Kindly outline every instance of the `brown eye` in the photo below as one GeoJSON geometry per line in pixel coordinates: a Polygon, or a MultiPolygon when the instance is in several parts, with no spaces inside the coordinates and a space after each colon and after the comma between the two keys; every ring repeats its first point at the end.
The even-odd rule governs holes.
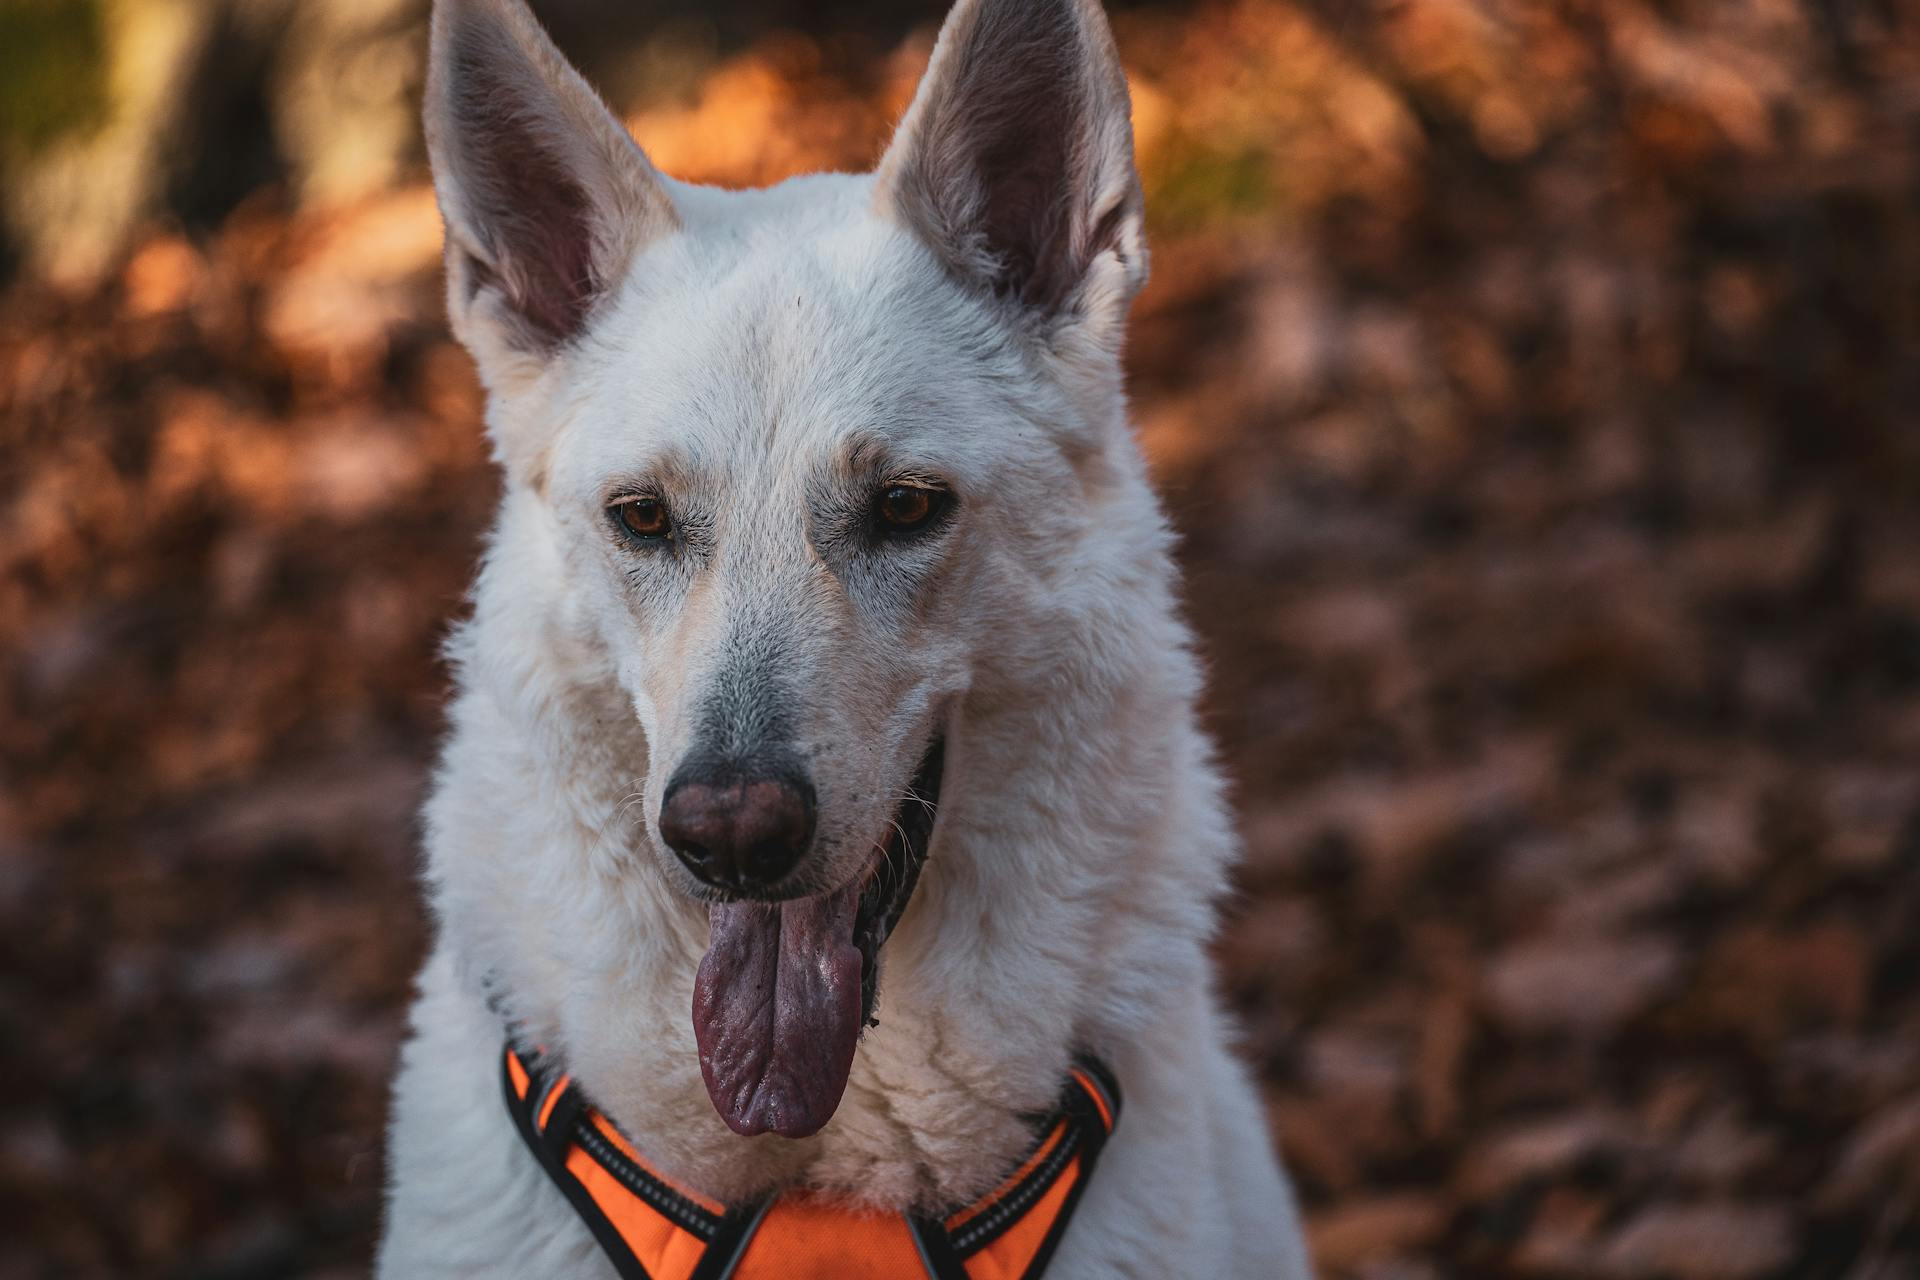
{"type": "Polygon", "coordinates": [[[664,504],[657,499],[643,497],[623,501],[614,507],[614,514],[621,527],[630,535],[638,539],[655,540],[667,537],[671,527],[664,504]]]}
{"type": "Polygon", "coordinates": [[[889,533],[911,533],[927,525],[940,510],[946,496],[938,490],[908,485],[895,485],[884,490],[879,497],[877,512],[882,529],[889,533]]]}

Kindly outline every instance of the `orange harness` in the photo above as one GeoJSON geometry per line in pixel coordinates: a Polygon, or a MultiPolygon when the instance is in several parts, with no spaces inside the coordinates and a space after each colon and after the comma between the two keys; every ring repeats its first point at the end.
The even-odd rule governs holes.
{"type": "Polygon", "coordinates": [[[982,1201],[939,1217],[861,1212],[800,1192],[730,1208],[670,1183],[650,1167],[612,1123],[584,1099],[567,1074],[553,1075],[509,1043],[504,1054],[505,1099],[521,1135],[590,1229],[623,1280],[1028,1280],[1042,1275],[1062,1236],[1119,1114],[1119,1092],[1108,1069],[1089,1058],[1075,1064],[1059,1105],[1043,1122],[1038,1144],[1010,1177],[982,1201]]]}

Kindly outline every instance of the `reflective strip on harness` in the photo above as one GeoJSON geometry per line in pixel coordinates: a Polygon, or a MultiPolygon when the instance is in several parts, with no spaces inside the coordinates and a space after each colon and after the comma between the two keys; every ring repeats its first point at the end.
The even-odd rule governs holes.
{"type": "Polygon", "coordinates": [[[596,1238],[623,1280],[899,1280],[905,1276],[940,1280],[1037,1280],[1057,1248],[1120,1109],[1118,1086],[1103,1065],[1085,1058],[1073,1068],[1059,1108],[1046,1119],[1037,1146],[995,1191],[972,1205],[937,1218],[856,1211],[804,1191],[731,1209],[675,1186],[650,1167],[609,1119],[587,1104],[567,1074],[548,1074],[537,1055],[524,1056],[509,1043],[504,1054],[503,1083],[508,1107],[524,1140],[596,1238]]]}

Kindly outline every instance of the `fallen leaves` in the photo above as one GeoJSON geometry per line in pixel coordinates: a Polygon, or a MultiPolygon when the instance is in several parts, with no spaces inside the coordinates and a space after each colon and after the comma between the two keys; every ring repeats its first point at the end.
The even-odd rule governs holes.
{"type": "MultiPolygon", "coordinates": [[[[1247,855],[1218,954],[1328,1277],[1903,1277],[1920,1273],[1920,572],[1911,351],[1920,350],[1911,22],[1849,9],[1834,30],[1804,5],[1529,8],[1492,0],[1423,0],[1378,10],[1241,2],[1122,13],[1156,252],[1129,355],[1136,420],[1173,512],[1210,674],[1209,714],[1236,782],[1247,855]]],[[[299,213],[269,192],[203,235],[157,230],[91,295],[15,286],[0,310],[0,957],[0,1021],[31,1048],[0,1114],[0,1185],[27,1205],[26,1247],[64,1274],[336,1274],[363,1266],[376,1220],[385,1082],[423,929],[412,888],[418,800],[441,721],[437,647],[460,602],[494,493],[470,363],[443,331],[433,200],[419,178],[358,203],[299,213]]],[[[870,161],[927,50],[923,36],[852,71],[818,39],[794,36],[738,54],[633,120],[669,172],[735,184],[870,161]]]]}

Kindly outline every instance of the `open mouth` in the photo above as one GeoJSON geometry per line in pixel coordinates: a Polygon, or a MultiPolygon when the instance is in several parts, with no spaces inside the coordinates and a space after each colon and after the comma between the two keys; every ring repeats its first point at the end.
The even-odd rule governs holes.
{"type": "Polygon", "coordinates": [[[858,1036],[871,1022],[877,999],[879,951],[907,908],[934,829],[945,744],[937,737],[926,753],[866,874],[829,893],[777,902],[739,900],[711,903],[709,947],[696,975],[692,1012],[704,1080],[714,1107],[731,1129],[746,1136],[770,1132],[801,1138],[822,1129],[843,1096],[858,1036]]]}
{"type": "Polygon", "coordinates": [[[872,1016],[877,1003],[878,952],[903,914],[915,888],[934,826],[943,771],[944,739],[935,738],[895,816],[881,855],[861,891],[853,938],[862,953],[862,1025],[877,1025],[872,1016]]]}

